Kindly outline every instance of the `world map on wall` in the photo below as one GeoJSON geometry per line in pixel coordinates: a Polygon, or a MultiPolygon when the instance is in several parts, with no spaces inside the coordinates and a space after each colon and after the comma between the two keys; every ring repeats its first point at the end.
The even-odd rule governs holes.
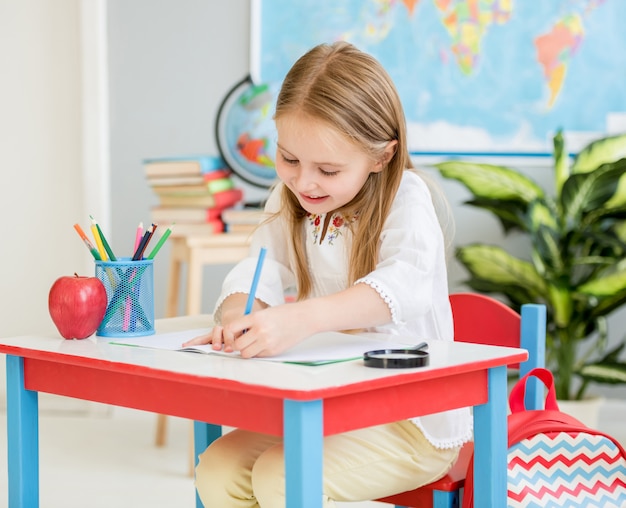
{"type": "MultiPolygon", "coordinates": [[[[606,131],[607,114],[626,114],[626,32],[622,29],[626,15],[626,1],[620,0],[302,0],[255,0],[253,4],[253,33],[252,78],[256,84],[264,83],[274,91],[297,58],[318,43],[346,40],[379,59],[394,80],[404,105],[409,131],[410,148],[417,153],[491,153],[520,154],[551,151],[551,139],[557,128],[572,133],[600,135],[606,131]]],[[[257,127],[271,121],[273,97],[254,114],[257,127]]],[[[272,156],[271,137],[264,131],[265,151],[272,156]]]]}

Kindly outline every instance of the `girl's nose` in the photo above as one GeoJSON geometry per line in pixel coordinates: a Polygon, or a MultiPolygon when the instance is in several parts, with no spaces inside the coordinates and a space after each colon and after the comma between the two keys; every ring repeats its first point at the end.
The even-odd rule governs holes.
{"type": "Polygon", "coordinates": [[[314,173],[309,170],[303,169],[294,175],[293,182],[294,188],[296,188],[298,192],[305,193],[312,190],[316,189],[317,185],[314,177],[314,173]]]}

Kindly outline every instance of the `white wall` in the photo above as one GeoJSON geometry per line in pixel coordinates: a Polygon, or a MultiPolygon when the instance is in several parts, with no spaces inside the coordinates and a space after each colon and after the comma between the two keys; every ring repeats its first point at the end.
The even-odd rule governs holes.
{"type": "Polygon", "coordinates": [[[31,0],[26,2],[2,0],[0,11],[0,60],[3,64],[0,85],[0,153],[3,159],[0,174],[0,215],[2,219],[0,234],[0,336],[14,335],[49,329],[52,325],[47,308],[48,290],[57,277],[77,272],[84,274],[89,254],[71,226],[86,218],[83,213],[81,158],[81,76],[79,34],[79,0],[31,0]]]}

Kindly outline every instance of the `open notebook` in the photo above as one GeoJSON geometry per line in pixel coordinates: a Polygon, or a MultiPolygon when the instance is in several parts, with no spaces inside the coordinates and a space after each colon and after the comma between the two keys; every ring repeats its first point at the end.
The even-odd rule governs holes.
{"type": "MultiPolygon", "coordinates": [[[[295,363],[306,365],[318,365],[360,359],[366,351],[390,348],[402,348],[411,347],[410,343],[390,342],[390,336],[382,334],[351,334],[336,332],[326,332],[311,336],[283,353],[272,357],[253,359],[256,360],[295,363]]],[[[139,337],[108,339],[98,338],[112,344],[177,351],[220,355],[235,357],[239,357],[239,352],[229,353],[213,350],[211,345],[202,345],[183,348],[181,344],[195,337],[208,333],[210,329],[204,328],[170,333],[139,337]]]]}

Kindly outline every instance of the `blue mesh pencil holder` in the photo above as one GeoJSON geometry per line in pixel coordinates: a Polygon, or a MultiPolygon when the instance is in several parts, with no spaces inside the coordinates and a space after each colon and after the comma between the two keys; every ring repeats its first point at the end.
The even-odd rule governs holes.
{"type": "Polygon", "coordinates": [[[95,272],[96,277],[103,283],[107,294],[107,308],[104,317],[95,334],[106,337],[126,337],[150,335],[155,333],[154,324],[154,288],[153,263],[152,259],[133,261],[128,258],[123,258],[116,261],[96,261],[95,272]]]}

